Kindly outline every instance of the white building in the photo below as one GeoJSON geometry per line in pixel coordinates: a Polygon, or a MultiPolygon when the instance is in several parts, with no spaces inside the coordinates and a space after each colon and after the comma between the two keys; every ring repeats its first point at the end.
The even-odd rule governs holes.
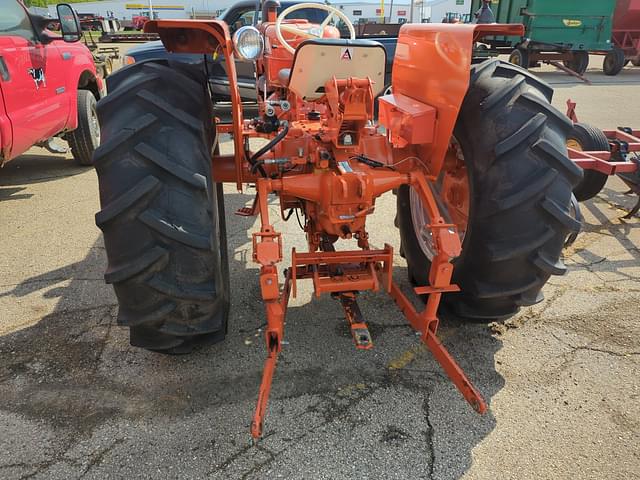
{"type": "Polygon", "coordinates": [[[431,22],[440,22],[445,18],[447,14],[453,14],[466,15],[470,14],[472,0],[436,0],[434,1],[427,1],[427,4],[430,4],[431,8],[431,22]]]}
{"type": "Polygon", "coordinates": [[[420,22],[422,18],[429,18],[430,10],[423,7],[423,0],[414,0],[413,11],[413,17],[411,13],[411,2],[407,0],[385,0],[384,2],[360,0],[330,0],[330,5],[343,11],[350,19],[353,23],[364,22],[391,23],[420,22]],[[421,16],[426,13],[425,17],[421,16]]]}

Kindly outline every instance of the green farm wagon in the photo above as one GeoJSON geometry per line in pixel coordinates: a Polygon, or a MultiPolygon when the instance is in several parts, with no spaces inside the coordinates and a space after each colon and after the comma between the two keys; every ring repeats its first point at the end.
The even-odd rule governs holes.
{"type": "MultiPolygon", "coordinates": [[[[492,48],[500,53],[510,53],[510,62],[527,68],[536,65],[539,60],[562,60],[566,67],[580,74],[584,73],[588,65],[590,51],[606,52],[611,50],[612,19],[616,1],[612,0],[491,0],[490,5],[497,23],[522,23],[525,27],[525,34],[521,37],[493,37],[489,42],[492,48]]],[[[482,4],[482,0],[472,0],[472,12],[478,11],[482,4]]]]}

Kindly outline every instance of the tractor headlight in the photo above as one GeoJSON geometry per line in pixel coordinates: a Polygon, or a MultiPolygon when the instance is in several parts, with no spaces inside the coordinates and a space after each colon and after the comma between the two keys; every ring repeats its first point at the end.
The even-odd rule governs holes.
{"type": "Polygon", "coordinates": [[[255,61],[262,55],[264,47],[264,41],[260,32],[254,26],[243,26],[236,31],[233,36],[233,41],[238,58],[244,61],[255,61]]]}

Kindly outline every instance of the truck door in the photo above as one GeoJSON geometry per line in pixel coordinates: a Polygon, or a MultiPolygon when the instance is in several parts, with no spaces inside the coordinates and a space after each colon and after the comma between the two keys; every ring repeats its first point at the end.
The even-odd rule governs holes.
{"type": "Polygon", "coordinates": [[[15,0],[3,0],[0,4],[0,54],[4,68],[4,74],[0,76],[5,107],[13,132],[13,143],[9,157],[12,158],[24,152],[34,144],[58,133],[63,129],[68,117],[70,102],[64,85],[65,75],[61,55],[53,41],[43,45],[39,40],[25,9],[15,0]]]}

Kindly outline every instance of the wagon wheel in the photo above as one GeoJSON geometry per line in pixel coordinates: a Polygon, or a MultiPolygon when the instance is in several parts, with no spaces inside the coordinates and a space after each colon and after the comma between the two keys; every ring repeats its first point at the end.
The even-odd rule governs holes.
{"type": "MultiPolygon", "coordinates": [[[[602,131],[584,123],[576,123],[572,131],[567,138],[567,146],[579,151],[609,151],[610,148],[608,140],[602,131]]],[[[574,194],[577,200],[581,202],[588,200],[594,197],[602,190],[608,179],[608,175],[594,170],[585,170],[583,178],[578,185],[574,186],[574,194]]]]}
{"type": "Polygon", "coordinates": [[[529,53],[527,49],[519,47],[512,51],[509,57],[509,62],[513,64],[521,67],[526,69],[530,66],[529,59],[529,53]]]}
{"type": "Polygon", "coordinates": [[[577,73],[582,76],[586,71],[588,67],[589,63],[589,56],[588,52],[584,51],[572,51],[571,54],[571,59],[563,61],[564,66],[577,73]]]}
{"type": "Polygon", "coordinates": [[[610,76],[614,76],[618,74],[624,68],[625,64],[625,55],[623,50],[616,46],[614,46],[612,50],[607,53],[603,62],[603,70],[606,75],[610,76]]]}

